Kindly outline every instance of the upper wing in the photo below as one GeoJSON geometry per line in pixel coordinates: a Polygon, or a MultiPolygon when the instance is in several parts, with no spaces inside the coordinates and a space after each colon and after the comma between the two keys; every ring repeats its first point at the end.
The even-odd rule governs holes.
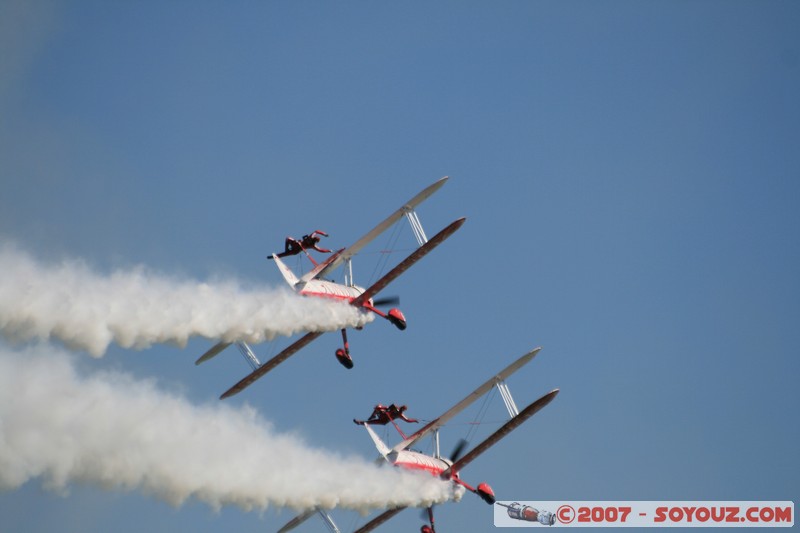
{"type": "Polygon", "coordinates": [[[497,383],[503,381],[533,359],[541,349],[541,347],[537,347],[519,358],[480,386],[458,403],[439,417],[435,419],[403,441],[394,446],[392,451],[399,451],[407,448],[415,443],[431,432],[441,427],[454,417],[489,391],[497,383]]]}
{"type": "Polygon", "coordinates": [[[398,507],[396,508],[390,509],[379,515],[357,530],[353,533],[366,533],[373,530],[393,517],[401,511],[407,507],[398,507]]]}
{"type": "Polygon", "coordinates": [[[310,332],[305,335],[271,359],[249,374],[220,396],[220,399],[224,399],[239,393],[258,379],[277,366],[311,342],[323,334],[323,332],[310,332]]]}
{"type": "Polygon", "coordinates": [[[455,462],[443,475],[459,471],[492,446],[552,401],[559,392],[559,389],[554,389],[528,406],[506,423],[489,437],[455,462]]]}
{"type": "Polygon", "coordinates": [[[357,253],[365,246],[390,227],[396,222],[408,211],[413,209],[439,189],[449,179],[447,176],[438,180],[419,193],[374,228],[345,250],[345,252],[338,257],[321,271],[318,276],[323,277],[357,253]]]}
{"type": "Polygon", "coordinates": [[[359,306],[366,302],[404,272],[411,266],[435,248],[462,226],[466,219],[460,218],[449,225],[422,246],[418,248],[394,268],[352,301],[352,305],[359,306]]]}

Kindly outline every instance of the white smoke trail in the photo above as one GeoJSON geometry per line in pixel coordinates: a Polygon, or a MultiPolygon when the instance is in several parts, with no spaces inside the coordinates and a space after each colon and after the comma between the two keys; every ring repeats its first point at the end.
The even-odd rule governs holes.
{"type": "Polygon", "coordinates": [[[56,265],[44,265],[10,245],[0,245],[0,334],[13,341],[58,339],[71,348],[85,350],[97,357],[102,356],[112,341],[126,348],[144,348],[156,343],[173,343],[183,346],[191,336],[201,336],[213,339],[242,340],[255,343],[271,339],[277,335],[290,335],[303,331],[329,331],[363,324],[373,319],[347,304],[297,296],[288,288],[258,288],[247,290],[235,281],[203,282],[173,279],[139,267],[106,275],[94,271],[80,260],[69,260],[56,265]]]}
{"type": "Polygon", "coordinates": [[[427,475],[383,468],[359,458],[340,456],[307,446],[299,437],[278,434],[250,408],[235,408],[222,404],[196,406],[181,397],[160,391],[152,381],[138,381],[121,373],[105,373],[87,377],[79,376],[68,353],[45,345],[14,352],[0,343],[0,489],[14,489],[32,479],[41,478],[47,488],[59,490],[73,483],[87,483],[113,489],[140,490],[177,505],[192,497],[214,507],[233,504],[245,510],[262,509],[272,506],[344,508],[362,511],[396,505],[428,505],[452,497],[452,484],[427,475]]]}

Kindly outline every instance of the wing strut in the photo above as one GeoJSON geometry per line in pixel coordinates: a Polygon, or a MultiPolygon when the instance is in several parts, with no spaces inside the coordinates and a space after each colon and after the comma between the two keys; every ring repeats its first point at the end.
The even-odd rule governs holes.
{"type": "MultiPolygon", "coordinates": [[[[428,241],[428,239],[418,215],[413,207],[405,206],[401,209],[407,219],[417,241],[419,247],[424,246],[428,241]]],[[[350,285],[354,285],[352,270],[352,257],[348,257],[345,261],[346,268],[345,275],[345,284],[350,285]]]]}
{"type": "Polygon", "coordinates": [[[442,474],[446,476],[453,472],[458,472],[480,455],[551,402],[559,392],[559,389],[554,389],[529,405],[518,415],[514,417],[497,430],[489,437],[482,442],[461,458],[455,461],[449,469],[442,474]]]}
{"type": "Polygon", "coordinates": [[[415,433],[393,447],[393,451],[397,451],[405,449],[411,446],[430,433],[445,425],[450,420],[492,389],[496,384],[503,381],[533,359],[542,348],[538,346],[526,354],[522,356],[485,382],[462,400],[446,412],[432,421],[415,433]]]}
{"type": "Polygon", "coordinates": [[[511,418],[515,417],[520,413],[514,401],[510,391],[507,384],[504,380],[496,382],[496,386],[503,400],[511,418]]]}
{"type": "Polygon", "coordinates": [[[351,302],[355,306],[361,306],[407,270],[411,266],[431,251],[449,237],[462,226],[466,219],[462,217],[456,220],[442,230],[424,245],[418,248],[405,259],[351,302]]]}
{"type": "Polygon", "coordinates": [[[261,364],[248,344],[242,341],[239,341],[235,343],[240,352],[252,369],[256,370],[261,364]]]}
{"type": "Polygon", "coordinates": [[[281,528],[277,533],[285,533],[293,529],[294,529],[307,520],[316,513],[318,514],[325,524],[328,529],[331,533],[340,533],[340,531],[328,513],[321,507],[317,506],[306,511],[295,517],[281,528]]]}
{"type": "Polygon", "coordinates": [[[323,509],[318,507],[317,512],[331,533],[340,533],[340,531],[334,522],[329,514],[323,509]]]}
{"type": "Polygon", "coordinates": [[[428,241],[428,240],[418,216],[415,210],[410,208],[404,210],[406,218],[411,226],[418,243],[420,247],[428,241]]]}
{"type": "Polygon", "coordinates": [[[440,188],[448,179],[448,177],[443,177],[424,189],[410,200],[349,247],[335,260],[320,272],[319,276],[324,277],[331,271],[356,254],[369,243],[399,220],[406,212],[411,211],[440,188]]]}

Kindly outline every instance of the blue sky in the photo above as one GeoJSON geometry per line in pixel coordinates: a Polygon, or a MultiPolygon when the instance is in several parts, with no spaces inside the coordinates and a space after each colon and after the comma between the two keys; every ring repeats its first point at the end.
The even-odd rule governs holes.
{"type": "MultiPolygon", "coordinates": [[[[368,415],[374,403],[406,402],[412,416],[433,417],[519,355],[540,344],[542,354],[509,383],[520,405],[558,386],[563,391],[548,408],[461,473],[468,481],[489,481],[502,500],[798,500],[800,488],[797,452],[800,291],[800,150],[800,8],[795,2],[639,2],[235,3],[9,3],[0,6],[0,237],[46,262],[79,257],[101,272],[142,264],[165,275],[203,280],[222,275],[275,286],[283,281],[264,256],[283,247],[283,237],[324,229],[330,246],[348,245],[419,190],[444,174],[453,179],[419,210],[429,235],[460,215],[469,218],[463,229],[386,291],[400,296],[410,329],[401,333],[382,323],[350,335],[356,369],[346,373],[333,359],[339,335],[328,334],[232,403],[249,403],[281,431],[298,433],[322,448],[373,457],[372,444],[349,420],[368,415]]],[[[67,495],[53,494],[34,481],[0,495],[1,521],[13,531],[274,530],[292,513],[245,513],[233,508],[216,513],[197,501],[176,509],[139,492],[75,485],[67,495]]],[[[232,349],[206,367],[192,364],[211,342],[196,338],[184,349],[162,345],[139,351],[112,347],[103,359],[78,358],[85,373],[111,368],[150,378],[200,404],[209,403],[247,371],[232,349]]],[[[461,503],[437,507],[437,525],[448,531],[467,531],[492,520],[492,509],[468,494],[461,503]]],[[[409,530],[421,524],[418,513],[406,510],[384,530],[409,530]]],[[[463,425],[442,434],[445,450],[463,435],[463,425]]],[[[356,274],[367,277],[373,266],[366,257],[356,274]]],[[[350,527],[352,513],[339,515],[340,526],[350,527]]],[[[502,420],[502,403],[496,400],[491,413],[502,420]]],[[[302,531],[324,530],[313,520],[302,531]]]]}

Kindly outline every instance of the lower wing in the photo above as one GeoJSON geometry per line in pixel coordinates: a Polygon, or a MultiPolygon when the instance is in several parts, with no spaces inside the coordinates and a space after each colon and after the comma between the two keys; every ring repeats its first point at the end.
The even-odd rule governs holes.
{"type": "Polygon", "coordinates": [[[259,367],[237,383],[220,396],[220,399],[224,399],[239,393],[267,373],[296,353],[311,342],[323,334],[323,332],[310,332],[305,335],[271,359],[259,367]]]}
{"type": "Polygon", "coordinates": [[[386,511],[370,521],[362,527],[353,533],[366,533],[373,530],[387,521],[406,508],[407,507],[398,507],[386,511]]]}

